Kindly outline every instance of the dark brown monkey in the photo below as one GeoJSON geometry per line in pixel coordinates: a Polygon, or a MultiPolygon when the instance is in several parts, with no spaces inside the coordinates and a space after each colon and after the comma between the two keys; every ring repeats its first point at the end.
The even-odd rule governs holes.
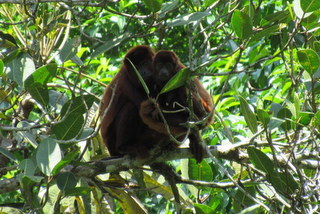
{"type": "MultiPolygon", "coordinates": [[[[188,87],[184,86],[178,88],[163,94],[159,95],[157,102],[161,110],[165,110],[167,112],[174,112],[172,113],[164,113],[164,115],[166,122],[169,126],[170,132],[175,138],[180,139],[189,132],[190,147],[191,151],[194,155],[197,161],[200,162],[203,158],[205,151],[199,131],[201,129],[208,125],[212,120],[212,115],[213,105],[210,94],[205,89],[200,82],[198,78],[195,78],[189,82],[188,87]],[[192,120],[202,120],[206,118],[206,122],[190,129],[182,125],[192,120]],[[191,102],[188,102],[188,95],[190,98],[191,102]]],[[[153,78],[159,91],[176,73],[185,67],[173,51],[158,51],[153,60],[153,78]]],[[[144,123],[148,125],[151,129],[163,134],[169,134],[167,129],[164,124],[163,120],[159,116],[153,100],[149,99],[141,102],[140,115],[144,123]]]]}
{"type": "Polygon", "coordinates": [[[147,99],[148,97],[141,84],[130,61],[131,61],[143,78],[149,89],[153,89],[153,83],[152,76],[153,70],[152,66],[154,51],[148,46],[139,45],[129,50],[124,59],[123,64],[117,74],[107,87],[101,101],[100,107],[101,125],[101,134],[104,142],[112,156],[128,154],[141,155],[145,154],[148,149],[148,146],[153,142],[147,142],[162,134],[151,131],[142,121],[139,115],[139,110],[141,102],[147,99]]]}

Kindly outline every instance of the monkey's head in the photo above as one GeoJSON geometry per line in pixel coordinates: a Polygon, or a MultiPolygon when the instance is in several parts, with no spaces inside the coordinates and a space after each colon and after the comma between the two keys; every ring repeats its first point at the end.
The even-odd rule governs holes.
{"type": "Polygon", "coordinates": [[[180,70],[185,67],[181,64],[181,63],[179,59],[174,52],[170,51],[158,51],[154,57],[153,62],[153,70],[154,68],[153,76],[154,80],[158,86],[162,87],[180,70]]]}
{"type": "Polygon", "coordinates": [[[137,77],[134,68],[135,67],[139,72],[146,83],[149,84],[152,78],[153,70],[152,65],[152,61],[154,56],[154,52],[153,49],[148,46],[143,45],[139,45],[129,50],[125,57],[124,62],[125,67],[126,67],[128,72],[129,78],[133,78],[137,79],[137,77]],[[130,62],[131,60],[132,64],[130,62]],[[134,67],[132,65],[133,63],[134,67]]]}

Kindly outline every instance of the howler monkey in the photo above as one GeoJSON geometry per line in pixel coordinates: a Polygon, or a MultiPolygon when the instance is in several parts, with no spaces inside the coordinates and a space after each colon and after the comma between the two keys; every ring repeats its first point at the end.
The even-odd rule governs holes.
{"type": "Polygon", "coordinates": [[[162,134],[150,130],[142,121],[139,115],[139,110],[141,102],[147,99],[147,95],[142,86],[135,72],[134,67],[138,70],[148,87],[152,90],[153,86],[152,74],[153,72],[152,64],[154,52],[151,48],[147,46],[140,45],[129,50],[124,59],[121,67],[119,71],[106,89],[100,105],[101,127],[101,132],[102,138],[109,151],[110,155],[114,156],[128,154],[143,155],[148,149],[148,145],[147,141],[152,140],[152,138],[162,134]]]}
{"type": "MultiPolygon", "coordinates": [[[[199,131],[210,123],[212,119],[212,115],[213,105],[210,94],[204,88],[197,77],[196,77],[188,83],[188,86],[183,86],[163,94],[159,95],[157,102],[161,110],[164,110],[163,114],[166,122],[169,127],[171,135],[178,139],[183,138],[187,133],[190,141],[190,149],[199,163],[203,158],[205,151],[199,131]],[[195,120],[197,121],[206,119],[204,123],[190,129],[183,125],[190,121],[195,120]]],[[[158,51],[154,57],[153,62],[153,78],[159,91],[176,73],[185,67],[173,51],[158,51]]],[[[144,123],[148,125],[151,129],[163,134],[169,134],[164,122],[160,118],[153,100],[149,99],[141,102],[140,115],[144,123]]]]}

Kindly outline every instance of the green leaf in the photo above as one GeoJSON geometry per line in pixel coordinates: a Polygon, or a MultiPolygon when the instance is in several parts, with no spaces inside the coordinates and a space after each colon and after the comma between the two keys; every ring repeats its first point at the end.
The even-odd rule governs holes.
{"type": "Polygon", "coordinates": [[[37,82],[36,82],[31,85],[28,85],[28,87],[26,87],[26,89],[36,101],[38,101],[41,105],[46,106],[49,102],[49,93],[46,85],[43,85],[37,82]]]}
{"type": "MultiPolygon", "coordinates": [[[[313,123],[314,127],[316,127],[319,131],[320,129],[320,111],[317,111],[314,116],[313,119],[313,123]]],[[[0,148],[1,149],[1,146],[0,148]]],[[[1,150],[0,151],[1,153],[1,150]]]]}
{"type": "Polygon", "coordinates": [[[4,70],[4,63],[0,58],[0,75],[2,75],[4,70]]]}
{"type": "MultiPolygon", "coordinates": [[[[78,158],[80,154],[80,150],[78,149],[74,149],[76,150],[67,153],[60,162],[56,165],[52,171],[53,174],[57,174],[61,169],[73,161],[77,160],[77,158],[78,158]]],[[[63,145],[62,148],[63,150],[63,145]]]]}
{"type": "Polygon", "coordinates": [[[246,39],[250,37],[252,33],[252,23],[250,17],[245,13],[239,10],[235,10],[233,13],[231,20],[231,23],[236,35],[241,39],[246,39]]]}
{"type": "Polygon", "coordinates": [[[311,11],[318,10],[320,7],[320,1],[318,0],[300,0],[300,4],[303,11],[306,12],[313,12],[311,11]]]}
{"type": "Polygon", "coordinates": [[[182,69],[173,76],[166,84],[162,89],[160,92],[160,94],[162,94],[180,87],[185,85],[190,76],[190,69],[186,68],[185,68],[183,69],[182,69]]]}
{"type": "Polygon", "coordinates": [[[13,154],[6,149],[2,147],[0,147],[0,153],[12,161],[17,161],[17,158],[13,155],[15,154],[13,154]]]}
{"type": "Polygon", "coordinates": [[[239,96],[240,102],[240,109],[242,113],[244,116],[246,122],[248,126],[252,133],[256,133],[257,131],[257,120],[255,115],[251,110],[246,100],[241,96],[239,96]]]}
{"type": "Polygon", "coordinates": [[[135,72],[138,78],[144,89],[144,90],[148,96],[150,93],[150,92],[143,78],[138,70],[129,58],[126,60],[128,60],[134,69],[135,72]]]}
{"type": "Polygon", "coordinates": [[[269,27],[268,27],[264,29],[261,31],[255,33],[250,40],[249,44],[250,43],[256,41],[258,41],[264,37],[268,37],[279,30],[279,26],[278,25],[274,25],[269,27]]]}
{"type": "MultiPolygon", "coordinates": [[[[267,26],[271,24],[287,23],[287,22],[291,20],[290,17],[290,12],[287,10],[283,10],[285,11],[281,11],[273,13],[263,18],[260,23],[261,26],[267,26]]],[[[277,24],[276,26],[278,26],[277,24]]]]}
{"type": "Polygon", "coordinates": [[[57,64],[53,63],[40,67],[33,72],[25,81],[25,83],[24,81],[25,87],[32,86],[35,82],[44,85],[49,82],[50,79],[56,75],[57,68],[57,64]]]}
{"type": "MultiPolygon", "coordinates": [[[[234,210],[235,208],[236,213],[241,213],[239,212],[243,210],[243,207],[247,207],[252,205],[256,203],[239,189],[238,188],[234,197],[236,199],[233,201],[234,205],[234,210]]],[[[244,187],[244,189],[246,192],[247,193],[254,197],[256,193],[255,188],[253,187],[244,187]]]]}
{"type": "Polygon", "coordinates": [[[204,160],[202,160],[198,165],[195,159],[189,159],[188,164],[188,170],[189,178],[193,180],[197,180],[208,181],[208,182],[213,180],[213,173],[211,168],[209,164],[204,160]]]}
{"type": "Polygon", "coordinates": [[[67,41],[63,47],[59,52],[59,53],[56,58],[59,64],[63,64],[65,61],[69,60],[74,57],[75,57],[78,50],[78,48],[80,45],[80,37],[76,37],[72,39],[67,41]]]}
{"type": "Polygon", "coordinates": [[[144,3],[147,7],[148,8],[153,12],[156,12],[160,10],[163,2],[162,0],[143,0],[144,3]]]}
{"type": "Polygon", "coordinates": [[[61,117],[64,117],[68,110],[69,110],[68,114],[76,113],[83,114],[87,112],[91,107],[95,99],[96,98],[92,95],[82,95],[84,96],[79,96],[74,98],[71,100],[70,100],[64,104],[61,110],[61,117]],[[71,102],[71,106],[69,109],[70,104],[71,102]]]}
{"type": "Polygon", "coordinates": [[[19,168],[23,171],[23,175],[26,176],[33,176],[36,170],[36,166],[34,161],[30,159],[25,159],[21,161],[19,165],[19,168]]]}
{"type": "Polygon", "coordinates": [[[36,154],[36,159],[37,165],[39,168],[45,175],[49,176],[53,175],[52,171],[56,164],[60,163],[59,162],[62,158],[62,154],[59,146],[55,140],[51,138],[47,138],[43,140],[42,140],[37,149],[36,154]]]}
{"type": "Polygon", "coordinates": [[[194,12],[196,13],[191,13],[187,15],[181,16],[175,19],[170,22],[168,22],[168,26],[171,27],[179,26],[188,24],[193,22],[198,21],[207,16],[211,14],[208,12],[194,12]]]}
{"type": "Polygon", "coordinates": [[[320,64],[320,60],[318,55],[314,50],[310,49],[306,49],[304,50],[299,50],[297,53],[298,59],[303,68],[311,75],[313,75],[319,68],[320,64]]]}
{"type": "Polygon", "coordinates": [[[286,108],[283,108],[278,112],[277,117],[284,120],[285,121],[281,124],[281,128],[282,128],[287,131],[291,129],[291,120],[290,122],[292,115],[292,114],[290,110],[286,108]]]}
{"type": "Polygon", "coordinates": [[[129,34],[127,33],[123,34],[122,35],[122,36],[117,37],[104,43],[101,45],[99,45],[93,53],[92,56],[92,58],[94,58],[102,53],[103,53],[115,47],[116,46],[118,46],[121,42],[129,37],[129,34]]]}
{"type": "Polygon", "coordinates": [[[75,113],[71,113],[66,116],[59,122],[52,127],[52,132],[56,135],[57,139],[62,140],[69,140],[79,135],[84,123],[84,119],[82,115],[82,114],[74,112],[75,113]]]}
{"type": "Polygon", "coordinates": [[[248,147],[247,150],[249,157],[251,163],[258,169],[270,175],[271,173],[272,175],[275,171],[275,168],[273,163],[271,159],[265,154],[261,151],[253,147],[248,147]]]}
{"type": "Polygon", "coordinates": [[[18,54],[13,57],[15,58],[13,58],[7,62],[5,62],[5,72],[9,78],[13,81],[15,81],[22,89],[24,86],[24,82],[35,70],[35,65],[33,61],[33,60],[28,53],[20,52],[18,54]]]}
{"type": "Polygon", "coordinates": [[[268,126],[270,121],[270,117],[268,113],[265,111],[261,109],[258,109],[257,112],[258,119],[260,120],[260,123],[261,121],[265,129],[266,127],[267,129],[267,125],[268,126]]]}
{"type": "Polygon", "coordinates": [[[175,9],[179,4],[179,0],[173,0],[175,1],[171,1],[163,3],[162,6],[159,16],[159,18],[163,18],[167,13],[175,9]]]}
{"type": "Polygon", "coordinates": [[[315,41],[313,44],[314,50],[318,53],[320,53],[320,41],[315,41]]]}
{"type": "Polygon", "coordinates": [[[74,187],[76,188],[68,189],[65,191],[65,195],[70,196],[89,196],[87,195],[91,192],[91,188],[89,187],[74,187]]]}
{"type": "Polygon", "coordinates": [[[211,208],[211,207],[204,204],[193,204],[196,212],[198,214],[212,214],[214,213],[214,209],[211,208]]]}
{"type": "Polygon", "coordinates": [[[310,123],[313,116],[313,113],[309,112],[300,112],[298,120],[298,123],[303,124],[301,125],[306,126],[310,123]]]}
{"type": "Polygon", "coordinates": [[[77,183],[77,180],[75,176],[72,172],[66,172],[58,175],[57,180],[57,185],[60,190],[65,191],[71,189],[75,187],[77,183]]]}
{"type": "Polygon", "coordinates": [[[268,179],[272,185],[273,185],[276,190],[277,191],[281,193],[285,193],[289,195],[299,188],[299,184],[295,181],[292,175],[288,172],[283,172],[277,173],[279,172],[274,172],[268,176],[268,179]]]}

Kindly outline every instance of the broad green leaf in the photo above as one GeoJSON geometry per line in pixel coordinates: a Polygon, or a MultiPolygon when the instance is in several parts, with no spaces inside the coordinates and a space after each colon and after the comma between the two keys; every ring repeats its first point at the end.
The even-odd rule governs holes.
{"type": "Polygon", "coordinates": [[[298,123],[303,124],[301,125],[306,126],[310,123],[313,116],[313,113],[309,112],[300,112],[299,116],[298,123]]]}
{"type": "Polygon", "coordinates": [[[320,41],[315,41],[313,44],[314,50],[318,53],[320,53],[320,41]]]}
{"type": "Polygon", "coordinates": [[[57,139],[62,140],[69,140],[79,135],[84,123],[84,119],[82,115],[82,114],[74,112],[73,112],[64,117],[63,118],[63,119],[52,127],[52,132],[56,135],[57,139]]]}
{"type": "Polygon", "coordinates": [[[94,58],[102,53],[103,53],[115,47],[116,46],[118,46],[121,42],[129,37],[129,33],[128,35],[127,33],[106,42],[101,45],[98,46],[95,50],[92,55],[92,58],[94,58]]]}
{"type": "Polygon", "coordinates": [[[41,67],[35,70],[24,82],[25,89],[31,94],[31,96],[41,104],[45,106],[49,103],[49,92],[46,85],[49,80],[56,75],[57,65],[53,63],[41,67]]]}
{"type": "Polygon", "coordinates": [[[253,147],[248,147],[247,150],[249,157],[251,163],[258,169],[268,174],[272,174],[275,172],[275,168],[273,163],[271,159],[265,154],[261,151],[253,147]]]}
{"type": "Polygon", "coordinates": [[[4,63],[0,58],[0,75],[2,75],[4,70],[4,63]]]}
{"type": "Polygon", "coordinates": [[[214,208],[213,210],[210,206],[203,204],[194,204],[194,207],[197,214],[209,214],[213,213],[212,214],[214,213],[214,208]]]}
{"type": "Polygon", "coordinates": [[[74,57],[75,57],[81,42],[79,37],[76,37],[72,39],[67,41],[63,47],[59,52],[59,53],[56,58],[59,64],[63,64],[65,61],[69,60],[74,57]]]}
{"type": "Polygon", "coordinates": [[[286,108],[283,108],[278,112],[277,117],[284,120],[284,121],[281,125],[282,128],[287,131],[291,129],[291,120],[290,122],[292,115],[292,114],[290,110],[286,108]]]}
{"type": "Polygon", "coordinates": [[[256,41],[258,41],[264,37],[268,37],[272,34],[276,32],[279,28],[279,26],[278,25],[274,25],[269,27],[268,27],[264,29],[261,31],[255,33],[252,37],[251,39],[250,37],[250,41],[249,43],[256,41]]]}
{"type": "Polygon", "coordinates": [[[162,6],[159,16],[159,18],[163,18],[167,13],[173,10],[178,6],[179,2],[179,0],[173,0],[175,1],[171,1],[163,3],[162,6]]]}
{"type": "Polygon", "coordinates": [[[75,176],[72,172],[66,172],[58,175],[57,180],[57,185],[60,190],[65,191],[69,189],[71,189],[75,187],[77,183],[77,180],[75,176]]]}
{"type": "Polygon", "coordinates": [[[319,68],[320,64],[320,60],[318,55],[314,50],[310,49],[306,49],[304,50],[299,50],[297,53],[298,59],[303,68],[311,75],[313,75],[319,68]]]}
{"type": "Polygon", "coordinates": [[[283,172],[277,173],[279,172],[275,172],[272,174],[268,175],[268,179],[273,186],[274,186],[275,190],[281,193],[285,193],[289,195],[299,188],[299,184],[297,183],[289,172],[283,172]]]}
{"type": "Polygon", "coordinates": [[[193,22],[198,21],[207,16],[211,14],[208,12],[196,12],[194,13],[189,13],[191,14],[181,16],[175,19],[170,22],[168,22],[168,26],[172,27],[184,25],[189,24],[193,22]]]}
{"type": "MultiPolygon", "coordinates": [[[[261,26],[267,26],[271,24],[273,24],[286,23],[291,20],[290,18],[290,14],[288,10],[284,10],[286,11],[281,11],[274,13],[271,14],[265,17],[263,17],[262,21],[260,23],[261,26]]],[[[275,26],[277,26],[276,24],[275,26]]]]}
{"type": "Polygon", "coordinates": [[[37,82],[27,86],[26,89],[36,101],[38,101],[41,105],[46,106],[49,102],[49,94],[48,89],[46,85],[43,85],[37,82]]]}
{"type": "Polygon", "coordinates": [[[23,175],[26,176],[33,176],[36,170],[36,166],[34,161],[30,159],[25,159],[21,161],[19,165],[19,168],[23,171],[23,175]]]}
{"type": "Polygon", "coordinates": [[[59,162],[62,158],[62,153],[58,144],[54,139],[50,138],[45,138],[47,139],[42,140],[37,149],[36,153],[36,157],[37,165],[42,172],[46,175],[49,176],[53,175],[52,171],[56,164],[60,163],[59,162]]]}
{"type": "Polygon", "coordinates": [[[2,147],[0,147],[0,153],[12,161],[17,161],[17,158],[13,155],[15,154],[13,154],[6,149],[2,147]]]}
{"type": "Polygon", "coordinates": [[[72,151],[67,153],[60,162],[56,165],[52,171],[53,174],[55,174],[59,172],[63,167],[67,165],[71,162],[77,160],[78,156],[79,156],[80,152],[79,148],[77,148],[72,151]]]}
{"type": "Polygon", "coordinates": [[[257,112],[258,119],[261,121],[265,129],[266,127],[267,129],[267,125],[268,126],[270,121],[270,117],[268,113],[265,111],[261,109],[258,109],[257,112]]]}
{"type": "Polygon", "coordinates": [[[236,35],[241,39],[246,39],[250,37],[252,33],[252,23],[250,17],[246,13],[239,10],[235,10],[233,13],[231,20],[233,30],[234,30],[236,35]]]}
{"type": "Polygon", "coordinates": [[[257,131],[257,120],[255,115],[251,110],[248,103],[247,102],[242,96],[239,96],[240,102],[240,107],[241,111],[244,116],[246,122],[252,133],[256,133],[257,131]]]}
{"type": "Polygon", "coordinates": [[[162,94],[180,87],[186,84],[186,83],[190,76],[190,70],[187,68],[183,68],[185,69],[182,69],[171,78],[162,89],[160,92],[160,94],[162,94]]]}
{"type": "MultiPolygon", "coordinates": [[[[237,213],[238,213],[243,210],[243,206],[247,207],[248,206],[255,204],[256,203],[239,189],[238,188],[234,197],[236,199],[233,202],[234,208],[236,212],[237,213]]],[[[244,187],[244,189],[246,192],[247,193],[254,197],[256,193],[254,187],[244,187]]]]}
{"type": "Polygon", "coordinates": [[[57,64],[54,63],[48,64],[37,69],[24,81],[25,87],[31,86],[32,84],[36,82],[41,84],[43,85],[49,82],[50,79],[56,75],[57,68],[57,64]]]}
{"type": "Polygon", "coordinates": [[[300,0],[301,7],[304,12],[311,12],[315,10],[318,10],[320,7],[320,1],[318,0],[300,0]]]}
{"type": "Polygon", "coordinates": [[[5,68],[4,70],[8,77],[9,78],[13,81],[15,81],[22,89],[24,86],[24,82],[35,70],[35,65],[33,61],[33,60],[28,53],[20,52],[18,52],[12,59],[6,62],[5,63],[5,68]]]}
{"type": "MultiPolygon", "coordinates": [[[[314,127],[316,127],[319,131],[320,129],[320,111],[317,111],[314,116],[313,119],[313,123],[314,127]]],[[[1,153],[1,149],[0,151],[1,153]]]]}
{"type": "Polygon", "coordinates": [[[85,95],[77,97],[76,97],[72,100],[70,100],[64,104],[61,110],[61,117],[64,117],[68,110],[69,110],[68,114],[76,113],[83,114],[87,112],[91,107],[95,99],[96,98],[92,95],[85,95]],[[71,102],[71,106],[69,109],[70,104],[71,102]]]}
{"type": "Polygon", "coordinates": [[[209,164],[204,160],[203,160],[198,164],[197,164],[195,159],[190,159],[188,163],[188,170],[189,178],[193,180],[197,180],[208,181],[208,182],[213,180],[213,173],[211,168],[209,164]]]}
{"type": "Polygon", "coordinates": [[[143,0],[143,1],[147,7],[148,8],[153,12],[156,12],[160,10],[163,2],[163,0],[143,0]]]}
{"type": "Polygon", "coordinates": [[[92,189],[89,187],[77,187],[70,189],[66,189],[65,194],[65,195],[70,196],[88,196],[88,195],[91,191],[92,189]]]}
{"type": "Polygon", "coordinates": [[[286,171],[280,173],[280,177],[281,181],[285,183],[287,188],[287,193],[291,194],[295,192],[299,187],[299,185],[295,180],[293,177],[293,176],[290,172],[286,171]]]}

